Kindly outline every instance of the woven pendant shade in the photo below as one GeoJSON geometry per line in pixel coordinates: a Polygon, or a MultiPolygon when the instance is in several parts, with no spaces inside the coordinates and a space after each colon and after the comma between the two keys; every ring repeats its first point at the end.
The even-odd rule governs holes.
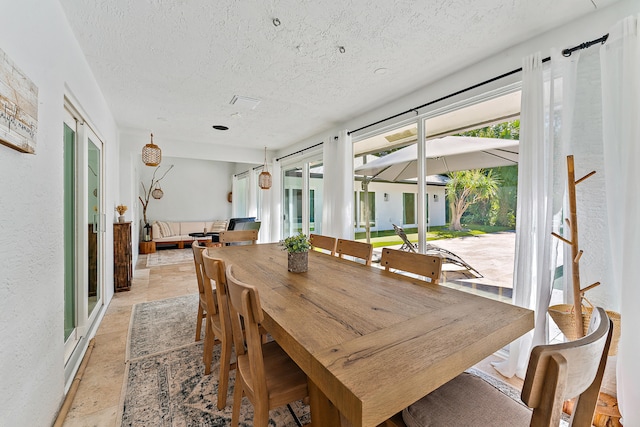
{"type": "Polygon", "coordinates": [[[265,148],[265,159],[263,169],[258,178],[258,184],[261,189],[270,189],[272,185],[272,177],[268,170],[266,159],[266,146],[265,148]]]}
{"type": "Polygon", "coordinates": [[[151,132],[151,139],[150,143],[145,145],[142,150],[142,160],[145,165],[150,166],[158,166],[161,161],[161,150],[158,146],[153,143],[153,135],[151,132]]]}
{"type": "Polygon", "coordinates": [[[163,196],[163,191],[159,186],[153,190],[152,193],[152,197],[155,199],[161,199],[163,196]]]}

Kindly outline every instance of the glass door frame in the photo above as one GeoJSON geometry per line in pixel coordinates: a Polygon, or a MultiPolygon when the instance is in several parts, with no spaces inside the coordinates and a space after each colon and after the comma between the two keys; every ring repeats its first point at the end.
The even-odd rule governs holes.
{"type": "MultiPolygon", "coordinates": [[[[286,238],[285,232],[288,228],[286,215],[284,214],[289,208],[285,202],[288,188],[286,186],[286,172],[297,168],[301,169],[301,198],[302,204],[301,209],[302,213],[301,230],[305,235],[309,236],[310,232],[310,181],[311,177],[310,170],[310,165],[314,163],[323,162],[323,153],[322,149],[309,150],[304,156],[295,159],[285,160],[281,163],[282,207],[281,228],[281,239],[286,238]]],[[[293,202],[293,198],[289,198],[289,202],[293,202]]]]}
{"type": "MultiPolygon", "coordinates": [[[[63,123],[74,130],[73,155],[74,173],[73,178],[73,213],[74,217],[73,240],[73,249],[74,265],[72,274],[74,285],[74,329],[65,341],[65,381],[69,366],[76,357],[76,350],[82,349],[81,341],[86,340],[88,332],[95,323],[104,304],[105,286],[105,272],[104,268],[105,248],[106,216],[104,212],[104,145],[101,138],[92,130],[75,107],[65,98],[63,123]],[[89,232],[96,232],[95,274],[97,279],[96,288],[97,295],[91,312],[89,308],[89,232]],[[94,192],[89,187],[89,143],[93,144],[98,150],[97,175],[95,193],[96,211],[91,218],[88,207],[90,202],[89,191],[94,192]]],[[[65,253],[65,257],[70,255],[65,253]]]]}

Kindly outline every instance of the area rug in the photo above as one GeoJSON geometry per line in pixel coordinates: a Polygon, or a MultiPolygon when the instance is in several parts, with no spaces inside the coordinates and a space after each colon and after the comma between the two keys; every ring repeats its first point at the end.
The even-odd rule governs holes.
{"type": "Polygon", "coordinates": [[[185,263],[189,262],[193,262],[193,251],[189,248],[184,249],[167,249],[157,250],[155,253],[147,254],[147,258],[146,267],[152,267],[185,263]]]}
{"type": "MultiPolygon", "coordinates": [[[[219,346],[215,346],[211,374],[204,376],[204,365],[202,361],[202,342],[194,343],[195,314],[197,309],[197,294],[135,305],[131,318],[130,339],[128,344],[126,377],[119,420],[121,426],[165,426],[169,427],[204,426],[230,426],[235,371],[231,371],[226,409],[217,410],[217,400],[219,366],[219,346]]],[[[294,427],[298,425],[285,406],[270,411],[269,427],[294,427]]],[[[246,397],[243,401],[239,426],[246,427],[253,425],[253,407],[246,397]]],[[[303,425],[311,422],[309,407],[301,402],[293,402],[291,406],[303,425]]]]}
{"type": "Polygon", "coordinates": [[[140,303],[133,306],[127,344],[126,361],[133,359],[177,348],[194,343],[195,337],[196,315],[198,307],[198,294],[192,294],[163,300],[140,303]]]}

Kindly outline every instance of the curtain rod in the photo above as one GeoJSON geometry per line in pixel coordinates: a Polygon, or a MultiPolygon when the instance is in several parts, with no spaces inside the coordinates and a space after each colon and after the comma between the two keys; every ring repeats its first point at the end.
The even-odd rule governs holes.
{"type": "Polygon", "coordinates": [[[601,37],[597,39],[587,42],[582,43],[572,48],[564,49],[562,52],[563,56],[568,57],[575,51],[585,49],[590,47],[595,44],[599,43],[604,44],[607,40],[610,34],[606,34],[601,37]]]}
{"type": "Polygon", "coordinates": [[[283,159],[297,154],[302,153],[306,151],[321,145],[324,143],[322,142],[316,144],[286,155],[279,158],[276,158],[276,161],[279,161],[283,159]]]}
{"type": "MultiPolygon", "coordinates": [[[[509,76],[522,71],[522,67],[505,73],[476,84],[458,91],[421,105],[404,111],[348,132],[349,135],[403,115],[414,111],[418,115],[418,110],[425,107],[469,91],[509,76]]],[[[600,38],[592,41],[583,43],[570,49],[564,49],[561,53],[565,56],[570,56],[572,52],[590,47],[594,44],[599,43],[604,44],[608,37],[608,33],[600,38]]],[[[551,57],[547,57],[542,60],[543,63],[550,61],[551,57]]]]}

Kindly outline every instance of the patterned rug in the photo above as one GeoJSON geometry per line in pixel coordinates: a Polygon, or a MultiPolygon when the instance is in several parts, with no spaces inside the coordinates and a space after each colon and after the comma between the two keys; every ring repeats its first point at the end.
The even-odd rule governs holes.
{"type": "MultiPolygon", "coordinates": [[[[219,346],[215,346],[211,375],[204,375],[204,365],[202,361],[202,342],[194,343],[195,314],[197,309],[197,294],[135,305],[132,315],[127,354],[126,386],[123,395],[122,415],[120,421],[122,426],[230,426],[232,398],[236,372],[231,370],[226,408],[218,410],[216,406],[219,369],[219,346]]],[[[285,406],[270,411],[269,427],[295,427],[296,423],[285,406]]],[[[246,397],[243,401],[239,426],[246,427],[253,425],[253,407],[246,397]]],[[[310,423],[309,407],[301,402],[294,402],[291,406],[303,425],[310,423]]]]}
{"type": "Polygon", "coordinates": [[[157,250],[155,253],[147,254],[147,260],[146,267],[152,267],[166,265],[179,264],[189,262],[193,262],[193,252],[189,247],[184,249],[167,249],[157,250]]]}

